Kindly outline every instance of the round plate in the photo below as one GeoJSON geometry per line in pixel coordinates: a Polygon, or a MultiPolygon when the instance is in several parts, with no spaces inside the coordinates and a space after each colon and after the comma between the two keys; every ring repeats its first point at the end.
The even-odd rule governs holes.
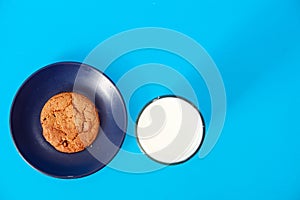
{"type": "Polygon", "coordinates": [[[126,132],[127,124],[127,117],[125,105],[122,97],[119,91],[109,78],[96,69],[88,65],[76,62],[59,62],[45,67],[36,72],[25,81],[17,93],[13,102],[10,115],[10,125],[12,137],[19,152],[26,161],[32,166],[38,170],[48,175],[60,178],[76,178],[89,175],[101,169],[111,161],[118,151],[123,143],[126,132]],[[53,96],[62,92],[76,92],[84,95],[94,102],[99,114],[100,122],[100,128],[98,136],[91,146],[80,152],[69,154],[60,152],[56,150],[44,139],[40,122],[40,113],[47,100],[53,96]]]}

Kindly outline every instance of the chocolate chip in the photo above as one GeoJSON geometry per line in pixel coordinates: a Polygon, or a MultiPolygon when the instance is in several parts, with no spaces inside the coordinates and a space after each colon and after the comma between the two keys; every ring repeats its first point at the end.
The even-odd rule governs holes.
{"type": "Polygon", "coordinates": [[[62,143],[63,146],[66,147],[68,146],[68,141],[66,140],[65,139],[62,143]]]}

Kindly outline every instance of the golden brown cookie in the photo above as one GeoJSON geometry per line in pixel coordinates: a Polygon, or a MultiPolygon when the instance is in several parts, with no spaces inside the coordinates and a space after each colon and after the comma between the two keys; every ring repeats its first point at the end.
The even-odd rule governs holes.
{"type": "Polygon", "coordinates": [[[65,93],[61,93],[54,96],[48,100],[41,111],[40,120],[43,130],[43,136],[53,147],[59,151],[67,153],[72,153],[81,151],[90,146],[97,136],[99,131],[99,127],[100,123],[98,113],[96,109],[94,104],[86,97],[80,94],[71,92],[67,92],[65,93]]]}

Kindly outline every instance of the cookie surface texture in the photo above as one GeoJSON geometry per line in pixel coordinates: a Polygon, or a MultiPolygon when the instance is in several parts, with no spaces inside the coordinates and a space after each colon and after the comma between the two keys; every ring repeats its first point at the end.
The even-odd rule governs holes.
{"type": "Polygon", "coordinates": [[[56,95],[49,99],[44,106],[41,112],[40,119],[43,131],[43,135],[47,142],[48,142],[57,150],[61,152],[68,153],[73,153],[81,151],[90,146],[97,136],[99,131],[100,122],[99,118],[98,113],[94,104],[86,97],[80,94],[71,92],[64,92],[56,95]]]}

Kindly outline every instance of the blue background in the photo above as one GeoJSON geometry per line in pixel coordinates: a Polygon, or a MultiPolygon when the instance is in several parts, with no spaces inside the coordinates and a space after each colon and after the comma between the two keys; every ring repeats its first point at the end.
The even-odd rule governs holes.
{"type": "MultiPolygon", "coordinates": [[[[1,91],[0,116],[0,199],[101,199],[105,198],[124,199],[252,199],[300,199],[300,130],[299,126],[300,98],[300,2],[296,0],[282,1],[278,0],[224,1],[168,1],[156,0],[132,1],[98,1],[94,0],[76,1],[34,1],[0,0],[0,66],[1,72],[0,87],[1,91]],[[86,55],[98,44],[110,36],[125,30],[146,26],[154,26],[174,29],[192,37],[207,50],[219,68],[226,87],[228,105],[227,117],[221,137],[212,152],[202,160],[196,156],[184,164],[169,167],[148,174],[132,174],[117,171],[107,167],[93,175],[81,179],[71,180],[64,180],[48,177],[31,168],[18,154],[11,139],[8,122],[11,103],[18,88],[27,77],[41,67],[54,62],[68,60],[83,61],[86,55]]],[[[134,143],[129,140],[124,143],[124,148],[129,148],[134,143]]],[[[133,107],[131,111],[134,117],[139,111],[133,107]]],[[[109,74],[113,80],[117,78],[113,74],[109,74]]]]}

